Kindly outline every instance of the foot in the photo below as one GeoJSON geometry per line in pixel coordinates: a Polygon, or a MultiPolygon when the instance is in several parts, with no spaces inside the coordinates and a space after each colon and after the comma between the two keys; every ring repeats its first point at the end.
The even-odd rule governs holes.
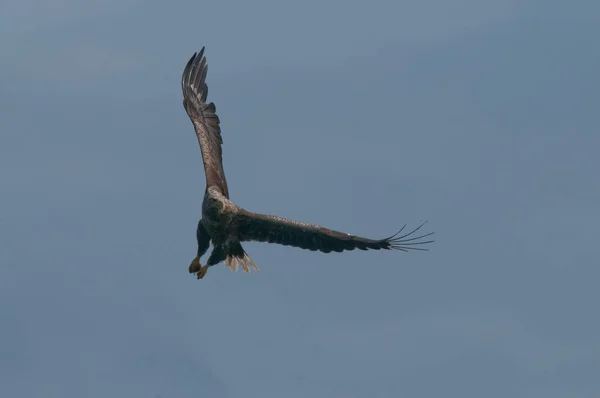
{"type": "Polygon", "coordinates": [[[199,271],[201,267],[199,261],[200,259],[197,255],[192,261],[189,267],[189,273],[195,273],[199,271]]]}
{"type": "Polygon", "coordinates": [[[197,273],[197,279],[202,279],[206,274],[209,267],[208,263],[207,265],[202,266],[198,272],[197,273]]]}

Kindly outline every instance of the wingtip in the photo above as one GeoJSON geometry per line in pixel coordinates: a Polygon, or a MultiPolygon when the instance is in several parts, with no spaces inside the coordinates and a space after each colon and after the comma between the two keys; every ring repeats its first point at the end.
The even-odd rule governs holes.
{"type": "Polygon", "coordinates": [[[181,85],[182,83],[182,89],[185,93],[186,87],[185,89],[186,84],[194,84],[198,77],[198,73],[203,71],[205,76],[207,67],[206,62],[206,57],[204,57],[205,46],[203,46],[199,52],[194,52],[188,61],[183,71],[181,85]]]}
{"type": "Polygon", "coordinates": [[[198,52],[194,52],[192,56],[190,58],[188,62],[189,63],[193,62],[194,59],[199,58],[201,59],[203,56],[205,50],[205,46],[203,46],[198,52]]]}
{"type": "Polygon", "coordinates": [[[414,247],[416,246],[429,244],[434,242],[434,240],[430,240],[424,241],[421,239],[434,235],[434,232],[430,232],[419,236],[415,236],[413,235],[423,227],[427,222],[427,220],[411,231],[400,236],[397,236],[406,228],[406,224],[395,234],[385,240],[390,244],[390,248],[405,251],[411,250],[428,251],[427,248],[414,247]]]}

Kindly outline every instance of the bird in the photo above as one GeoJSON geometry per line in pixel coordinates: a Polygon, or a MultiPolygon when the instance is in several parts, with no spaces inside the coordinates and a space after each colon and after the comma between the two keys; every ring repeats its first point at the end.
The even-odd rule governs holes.
{"type": "Polygon", "coordinates": [[[208,67],[204,53],[205,46],[200,51],[194,53],[185,66],[182,76],[183,105],[192,123],[199,142],[205,172],[206,186],[202,204],[202,213],[196,229],[197,252],[189,267],[189,272],[201,279],[205,276],[209,268],[222,262],[235,272],[239,266],[248,274],[251,268],[258,271],[258,267],[243,248],[241,243],[253,241],[273,243],[326,253],[359,250],[429,250],[423,246],[435,241],[426,239],[434,233],[416,234],[427,221],[408,232],[404,232],[406,224],[395,234],[383,239],[369,239],[311,224],[287,219],[277,216],[255,213],[238,206],[230,201],[228,186],[223,167],[221,127],[215,104],[207,101],[208,88],[206,81],[208,67]],[[213,248],[205,264],[201,266],[200,259],[207,251],[210,244],[213,248]]]}

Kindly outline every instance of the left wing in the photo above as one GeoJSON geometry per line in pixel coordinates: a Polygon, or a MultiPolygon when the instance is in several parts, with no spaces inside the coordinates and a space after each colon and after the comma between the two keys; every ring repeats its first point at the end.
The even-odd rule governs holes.
{"type": "Polygon", "coordinates": [[[241,241],[256,241],[287,245],[314,251],[318,250],[325,253],[356,249],[363,250],[373,249],[398,250],[404,251],[413,250],[429,250],[417,246],[432,243],[434,240],[422,241],[434,232],[418,236],[413,236],[425,223],[408,233],[400,235],[405,226],[400,231],[388,238],[376,240],[360,237],[311,224],[289,220],[284,218],[250,212],[240,208],[234,219],[238,229],[238,236],[241,241]]]}
{"type": "Polygon", "coordinates": [[[216,186],[225,197],[229,197],[227,184],[222,163],[222,141],[219,118],[216,114],[216,108],[213,102],[206,103],[208,88],[205,81],[207,73],[207,66],[203,47],[200,52],[192,56],[185,67],[182,77],[183,104],[194,126],[201,149],[206,178],[206,186],[216,186]]]}

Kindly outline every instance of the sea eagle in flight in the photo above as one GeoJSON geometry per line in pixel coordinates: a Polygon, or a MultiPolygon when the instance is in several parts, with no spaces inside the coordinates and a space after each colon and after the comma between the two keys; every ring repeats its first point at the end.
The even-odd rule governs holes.
{"type": "Polygon", "coordinates": [[[327,253],[358,249],[363,250],[395,249],[404,251],[413,250],[428,250],[419,246],[433,242],[422,240],[434,233],[414,236],[423,224],[410,232],[400,235],[404,228],[394,235],[388,238],[376,240],[364,238],[314,225],[290,220],[275,216],[252,213],[230,202],[228,188],[222,164],[222,140],[219,122],[214,103],[207,103],[207,66],[203,48],[192,56],[185,67],[182,77],[183,105],[193,124],[200,145],[206,178],[206,188],[202,205],[202,217],[198,224],[196,233],[198,246],[197,255],[189,267],[189,272],[196,274],[198,279],[203,278],[210,267],[223,261],[235,272],[239,264],[245,272],[249,272],[251,267],[258,271],[258,268],[242,247],[241,242],[254,241],[274,243],[327,253]],[[212,242],[213,250],[204,266],[200,266],[200,259],[207,251],[212,242]]]}

